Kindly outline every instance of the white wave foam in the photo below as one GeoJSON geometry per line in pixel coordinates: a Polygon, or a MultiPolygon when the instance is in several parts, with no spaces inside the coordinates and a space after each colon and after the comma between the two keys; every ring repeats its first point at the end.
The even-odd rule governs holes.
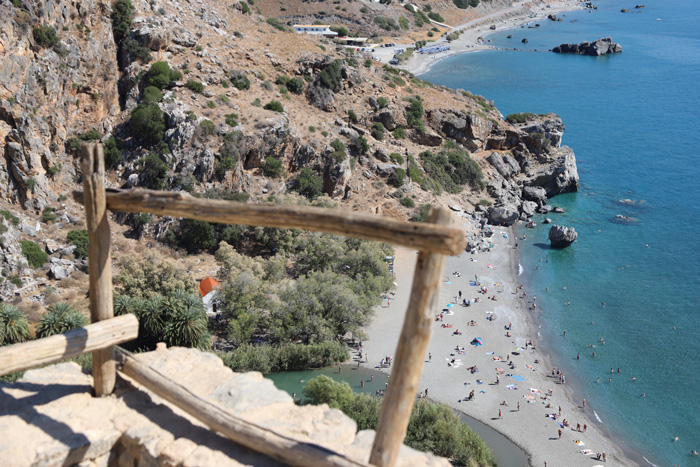
{"type": "Polygon", "coordinates": [[[519,268],[518,272],[518,276],[520,276],[523,272],[523,268],[521,264],[519,262],[518,266],[519,268]]]}
{"type": "Polygon", "coordinates": [[[593,412],[596,418],[599,423],[603,423],[599,416],[598,415],[594,410],[593,412]]]}
{"type": "Polygon", "coordinates": [[[654,467],[659,467],[657,466],[646,458],[647,457],[642,456],[643,459],[650,465],[654,467]]]}

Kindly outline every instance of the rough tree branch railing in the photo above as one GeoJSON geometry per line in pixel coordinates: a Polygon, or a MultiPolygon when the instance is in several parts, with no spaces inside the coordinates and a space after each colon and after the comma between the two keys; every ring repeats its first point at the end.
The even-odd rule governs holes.
{"type": "Polygon", "coordinates": [[[4,347],[0,347],[0,376],[30,367],[44,365],[57,362],[64,359],[71,358],[86,353],[111,347],[135,339],[138,335],[139,323],[135,315],[129,314],[98,322],[61,334],[4,347]]]}
{"type": "MultiPolygon", "coordinates": [[[[431,332],[430,315],[436,304],[446,254],[460,254],[467,244],[462,230],[450,228],[450,212],[443,207],[431,208],[427,223],[409,223],[345,210],[271,204],[248,204],[229,201],[198,199],[183,193],[143,190],[105,190],[102,145],[85,142],[82,147],[82,165],[85,193],[74,192],[74,197],[85,205],[89,242],[90,311],[93,324],[69,333],[0,349],[0,374],[40,365],[88,352],[93,352],[93,373],[96,396],[105,396],[112,392],[116,376],[115,345],[135,338],[138,331],[137,319],[130,315],[114,318],[112,306],[112,276],[110,258],[110,232],[106,210],[184,217],[217,223],[312,230],[384,242],[419,250],[410,299],[396,353],[391,380],[382,407],[380,419],[369,462],[380,467],[393,466],[404,438],[418,387],[431,332]]],[[[243,445],[290,465],[322,465],[353,466],[364,465],[315,445],[290,438],[236,418],[178,385],[119,349],[120,372],[194,416],[212,429],[243,445]]]]}
{"type": "MultiPolygon", "coordinates": [[[[373,215],[350,212],[346,210],[269,203],[257,204],[243,203],[231,201],[196,198],[186,193],[135,189],[130,190],[109,190],[106,194],[107,209],[118,212],[140,213],[145,212],[162,216],[180,217],[201,220],[214,223],[300,229],[319,231],[395,244],[422,251],[454,255],[463,252],[466,245],[465,236],[462,230],[426,223],[410,223],[373,215]]],[[[82,203],[85,196],[80,192],[73,192],[74,198],[82,203]]]]}
{"type": "Polygon", "coordinates": [[[233,441],[252,450],[262,453],[285,464],[303,467],[368,467],[367,463],[355,461],[319,445],[298,440],[281,434],[237,417],[198,396],[141,361],[123,349],[117,347],[115,353],[120,365],[119,371],[133,380],[202,422],[212,430],[221,433],[233,441]]]}

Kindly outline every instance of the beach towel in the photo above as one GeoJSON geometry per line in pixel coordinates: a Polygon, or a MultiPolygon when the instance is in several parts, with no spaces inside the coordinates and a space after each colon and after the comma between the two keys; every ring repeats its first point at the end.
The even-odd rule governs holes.
{"type": "Polygon", "coordinates": [[[576,440],[575,443],[576,444],[580,446],[584,446],[585,444],[584,442],[580,440],[576,440]]]}
{"type": "Polygon", "coordinates": [[[511,390],[517,390],[517,386],[516,386],[513,384],[509,385],[506,386],[506,387],[511,390]]]}
{"type": "Polygon", "coordinates": [[[450,304],[452,303],[445,305],[449,308],[454,307],[454,304],[450,304]]]}
{"type": "Polygon", "coordinates": [[[452,284],[452,282],[450,281],[446,281],[445,284],[452,284]]]}
{"type": "Polygon", "coordinates": [[[542,392],[538,389],[534,388],[530,388],[531,393],[541,394],[540,393],[542,392]]]}
{"type": "Polygon", "coordinates": [[[516,380],[517,381],[525,381],[525,378],[521,377],[523,376],[516,375],[512,375],[512,378],[516,380]]]}
{"type": "Polygon", "coordinates": [[[585,450],[581,450],[581,454],[586,455],[590,455],[594,453],[595,452],[589,449],[583,449],[585,450]]]}

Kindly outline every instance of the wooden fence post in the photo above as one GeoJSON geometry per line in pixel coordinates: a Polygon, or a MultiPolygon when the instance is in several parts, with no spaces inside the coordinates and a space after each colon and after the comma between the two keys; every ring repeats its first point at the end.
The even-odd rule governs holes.
{"type": "MultiPolygon", "coordinates": [[[[113,318],[111,255],[110,244],[110,232],[106,208],[104,158],[102,145],[97,143],[83,143],[81,151],[81,162],[85,197],[84,202],[89,240],[89,286],[91,321],[96,322],[113,318]]],[[[116,379],[116,370],[114,356],[114,346],[102,350],[94,351],[92,364],[95,395],[101,397],[112,393],[116,379]]]]}
{"type": "MultiPolygon", "coordinates": [[[[405,437],[410,417],[416,397],[431,333],[432,319],[431,313],[435,308],[441,282],[446,255],[421,251],[418,256],[413,281],[410,300],[407,309],[392,368],[390,382],[383,402],[379,421],[370,457],[370,464],[380,467],[392,467],[405,437]]],[[[426,221],[442,226],[447,226],[450,222],[450,212],[446,208],[431,208],[426,221]]]]}

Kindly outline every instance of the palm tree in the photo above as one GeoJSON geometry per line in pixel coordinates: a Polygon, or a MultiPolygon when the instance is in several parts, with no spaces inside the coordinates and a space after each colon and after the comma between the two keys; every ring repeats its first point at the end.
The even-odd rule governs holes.
{"type": "Polygon", "coordinates": [[[0,345],[7,344],[11,344],[25,341],[29,338],[30,334],[27,320],[21,310],[14,306],[6,303],[0,303],[0,345]]]}
{"type": "Polygon", "coordinates": [[[159,340],[164,328],[165,323],[164,302],[163,296],[156,295],[151,298],[145,300],[140,303],[139,310],[136,314],[139,319],[140,324],[143,331],[144,337],[149,336],[155,338],[156,342],[159,340]]]}
{"type": "Polygon", "coordinates": [[[47,308],[47,312],[41,318],[38,326],[36,332],[38,338],[48,337],[52,335],[64,333],[84,326],[88,324],[88,320],[82,313],[65,303],[58,303],[47,308]]]}
{"type": "Polygon", "coordinates": [[[171,315],[169,323],[165,326],[164,336],[169,345],[174,346],[196,347],[204,349],[209,348],[208,323],[208,318],[204,312],[195,308],[187,308],[171,315]]]}

